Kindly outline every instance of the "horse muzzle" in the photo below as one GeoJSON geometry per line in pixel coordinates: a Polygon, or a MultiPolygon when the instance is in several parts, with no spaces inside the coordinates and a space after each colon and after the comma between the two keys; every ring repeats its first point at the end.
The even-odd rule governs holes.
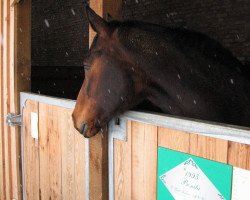
{"type": "Polygon", "coordinates": [[[86,123],[82,123],[78,131],[86,138],[89,138],[88,134],[87,136],[88,128],[88,124],[86,123]]]}

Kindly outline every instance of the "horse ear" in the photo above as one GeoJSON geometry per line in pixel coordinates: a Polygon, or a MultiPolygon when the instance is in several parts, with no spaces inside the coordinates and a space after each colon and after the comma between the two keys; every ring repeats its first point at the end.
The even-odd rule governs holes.
{"type": "Polygon", "coordinates": [[[103,37],[107,36],[109,33],[109,27],[107,22],[93,11],[89,6],[86,6],[86,12],[88,20],[93,30],[99,35],[103,37]]]}

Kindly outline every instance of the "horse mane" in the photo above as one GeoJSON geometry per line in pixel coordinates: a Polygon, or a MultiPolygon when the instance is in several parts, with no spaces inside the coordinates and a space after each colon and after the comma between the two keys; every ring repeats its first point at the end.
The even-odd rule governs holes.
{"type": "MultiPolygon", "coordinates": [[[[117,21],[113,21],[109,22],[110,26],[116,28],[121,29],[142,31],[152,35],[156,34],[160,41],[159,42],[169,42],[169,41],[177,47],[184,52],[184,51],[188,52],[190,51],[197,52],[208,60],[214,61],[230,68],[237,68],[238,71],[242,72],[243,75],[250,78],[250,63],[244,65],[233,55],[231,51],[222,46],[222,44],[214,39],[203,33],[193,30],[182,28],[167,27],[159,25],[146,22],[136,21],[132,21],[128,20],[123,22],[117,21]],[[169,40],[167,41],[166,38],[169,40]]],[[[128,42],[124,40],[124,43],[128,42]]],[[[121,35],[122,38],[122,30],[121,35]]]]}

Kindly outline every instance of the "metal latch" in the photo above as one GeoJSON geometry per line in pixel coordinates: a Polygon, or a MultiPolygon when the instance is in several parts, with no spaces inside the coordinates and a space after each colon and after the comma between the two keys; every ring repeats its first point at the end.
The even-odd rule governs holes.
{"type": "Polygon", "coordinates": [[[10,113],[7,115],[6,122],[9,126],[21,126],[22,124],[22,117],[21,113],[20,115],[15,115],[14,113],[10,113]]]}

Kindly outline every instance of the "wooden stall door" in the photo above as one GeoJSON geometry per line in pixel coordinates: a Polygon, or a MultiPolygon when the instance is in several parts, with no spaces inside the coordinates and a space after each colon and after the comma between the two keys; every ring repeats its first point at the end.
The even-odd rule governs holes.
{"type": "Polygon", "coordinates": [[[131,200],[129,199],[138,200],[152,200],[156,199],[157,191],[157,150],[159,146],[186,153],[212,160],[233,165],[233,166],[245,169],[250,170],[250,146],[220,139],[217,139],[186,132],[164,128],[132,121],[129,121],[127,125],[127,142],[115,140],[114,145],[114,193],[116,200],[131,200]]]}
{"type": "Polygon", "coordinates": [[[61,199],[70,200],[85,199],[85,138],[74,129],[71,116],[72,111],[73,110],[28,100],[23,111],[23,120],[24,158],[23,162],[24,168],[24,195],[26,200],[38,200],[61,199]],[[38,131],[38,136],[36,139],[36,114],[38,117],[37,129],[38,131]]]}

